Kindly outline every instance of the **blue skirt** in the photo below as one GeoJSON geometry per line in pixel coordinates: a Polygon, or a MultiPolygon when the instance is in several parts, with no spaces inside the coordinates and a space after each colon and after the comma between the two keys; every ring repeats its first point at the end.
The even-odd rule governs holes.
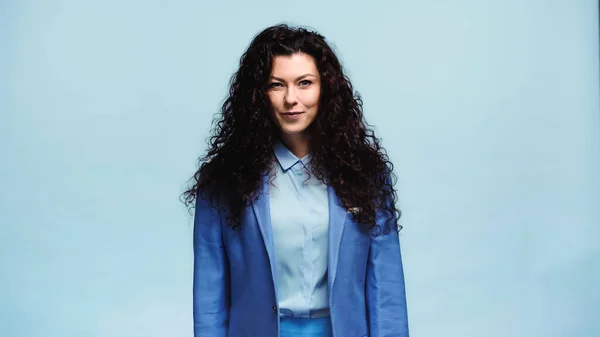
{"type": "Polygon", "coordinates": [[[303,318],[281,317],[280,322],[280,332],[279,337],[332,337],[332,331],[331,322],[329,317],[319,318],[303,318]]]}

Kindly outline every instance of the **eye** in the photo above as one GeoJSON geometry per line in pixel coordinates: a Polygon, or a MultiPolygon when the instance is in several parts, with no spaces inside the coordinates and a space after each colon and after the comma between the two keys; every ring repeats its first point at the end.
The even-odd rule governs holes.
{"type": "Polygon", "coordinates": [[[269,84],[269,88],[274,88],[283,86],[282,85],[282,84],[278,82],[273,82],[269,84]]]}
{"type": "Polygon", "coordinates": [[[300,80],[300,85],[303,86],[307,86],[313,83],[309,80],[302,80],[301,82],[300,80]]]}

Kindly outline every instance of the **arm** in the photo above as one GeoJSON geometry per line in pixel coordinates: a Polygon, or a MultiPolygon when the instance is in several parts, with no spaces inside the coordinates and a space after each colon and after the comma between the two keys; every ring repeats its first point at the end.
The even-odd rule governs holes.
{"type": "MultiPolygon", "coordinates": [[[[366,290],[367,304],[369,319],[370,337],[409,337],[407,309],[404,277],[398,230],[392,229],[387,235],[382,230],[379,236],[374,237],[371,241],[367,267],[366,290]]],[[[381,228],[385,230],[385,216],[380,216],[377,222],[381,228]]]]}
{"type": "Polygon", "coordinates": [[[194,238],[193,242],[194,252],[193,293],[193,305],[194,337],[226,337],[227,333],[229,317],[229,264],[224,247],[219,213],[210,205],[210,201],[197,196],[194,221],[194,238]]]}

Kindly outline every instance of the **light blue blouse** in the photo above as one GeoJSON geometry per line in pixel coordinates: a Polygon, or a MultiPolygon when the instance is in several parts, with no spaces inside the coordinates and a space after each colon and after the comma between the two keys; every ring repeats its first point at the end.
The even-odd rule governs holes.
{"type": "Polygon", "coordinates": [[[276,288],[281,315],[296,317],[328,317],[327,259],[329,216],[327,186],[313,176],[307,181],[308,175],[307,171],[310,164],[310,155],[299,160],[284,144],[280,143],[274,148],[275,156],[279,165],[275,165],[275,176],[269,191],[272,229],[276,266],[276,288]]]}

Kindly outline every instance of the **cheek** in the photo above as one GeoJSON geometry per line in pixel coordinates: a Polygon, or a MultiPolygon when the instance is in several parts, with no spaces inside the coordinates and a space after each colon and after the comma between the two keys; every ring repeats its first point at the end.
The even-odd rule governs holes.
{"type": "Polygon", "coordinates": [[[275,107],[277,103],[277,95],[271,92],[268,94],[269,100],[269,104],[270,102],[271,107],[275,107]]]}
{"type": "Polygon", "coordinates": [[[317,90],[317,91],[309,93],[306,97],[306,105],[312,107],[316,107],[319,103],[320,96],[320,92],[317,90]]]}

